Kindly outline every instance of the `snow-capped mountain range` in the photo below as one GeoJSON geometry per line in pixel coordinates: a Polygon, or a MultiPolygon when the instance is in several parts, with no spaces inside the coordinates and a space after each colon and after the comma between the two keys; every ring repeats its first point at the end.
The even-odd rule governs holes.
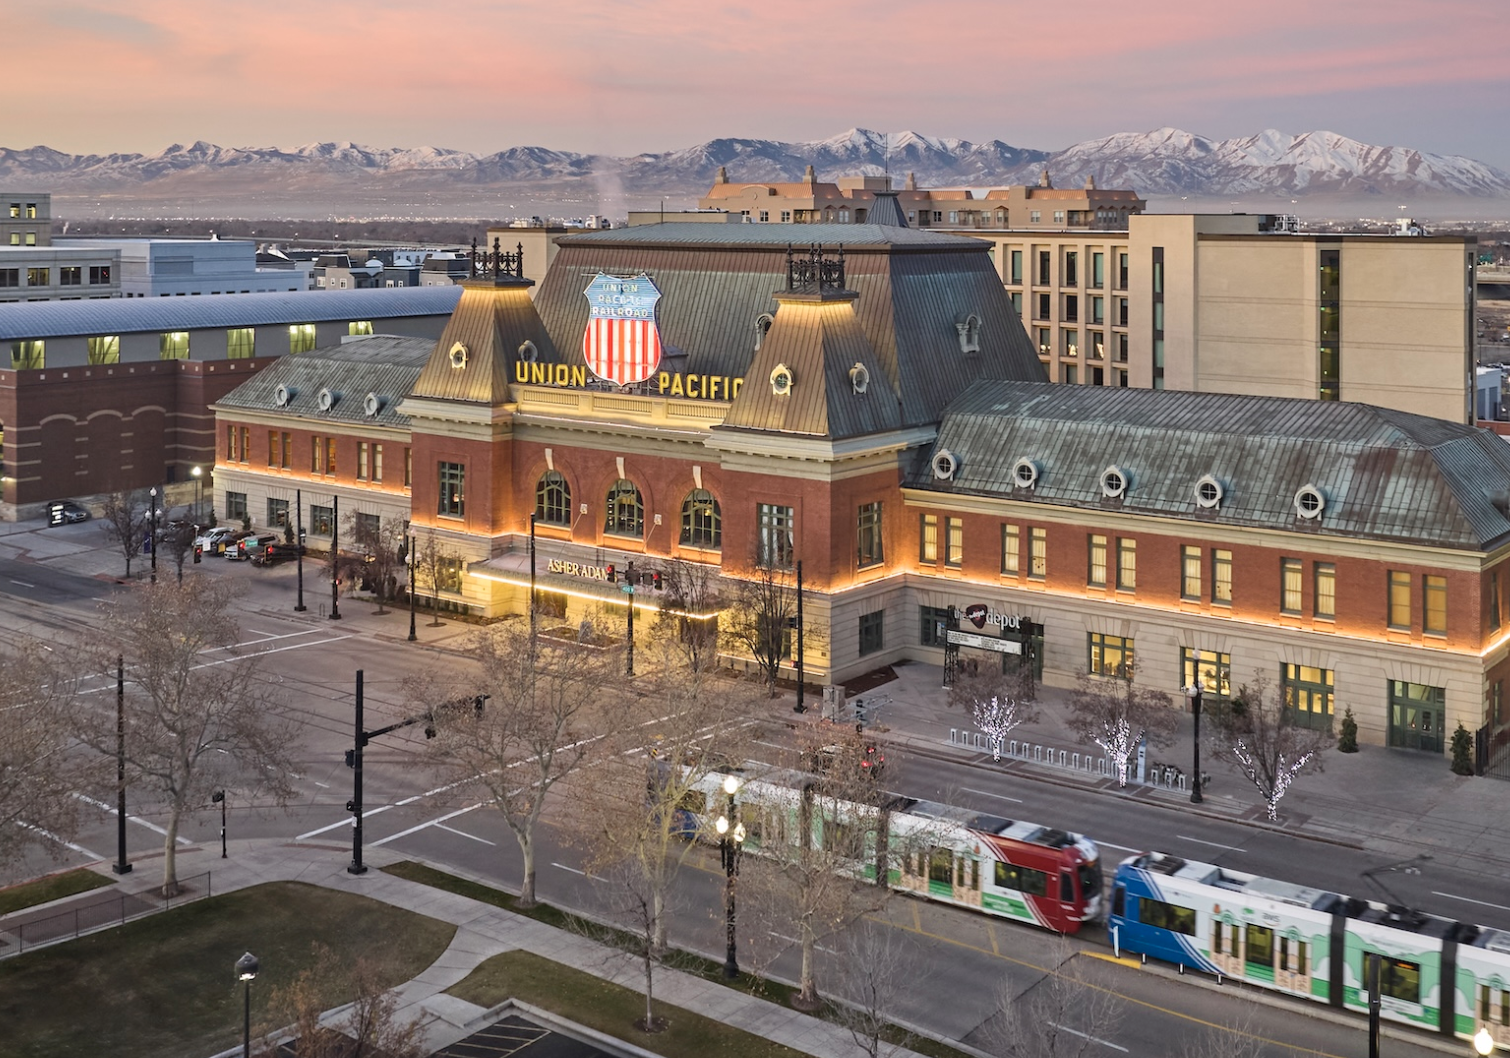
{"type": "Polygon", "coordinates": [[[40,146],[22,150],[0,148],[0,182],[27,185],[61,194],[116,191],[210,192],[220,187],[302,190],[355,184],[363,188],[461,189],[523,183],[538,187],[597,178],[635,194],[694,195],[704,193],[721,165],[734,181],[798,181],[810,164],[822,181],[862,173],[916,174],[920,187],[1032,184],[1046,168],[1058,187],[1080,187],[1092,175],[1101,188],[1131,188],[1145,195],[1437,195],[1510,196],[1510,174],[1466,157],[1435,155],[1404,147],[1372,146],[1325,130],[1292,135],[1270,130],[1244,138],[1213,140],[1172,128],[1088,140],[1056,152],[1015,147],[999,140],[981,142],[855,129],[827,139],[793,143],[760,139],[721,138],[682,150],[622,157],[577,154],[538,147],[517,147],[482,155],[436,147],[376,148],[345,142],[321,142],[294,148],[227,148],[201,141],[188,146],[177,144],[155,154],[74,155],[40,146]]]}

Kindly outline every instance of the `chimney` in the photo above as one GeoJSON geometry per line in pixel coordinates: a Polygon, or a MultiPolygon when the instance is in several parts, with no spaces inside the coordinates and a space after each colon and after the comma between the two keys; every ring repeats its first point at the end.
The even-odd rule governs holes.
{"type": "Polygon", "coordinates": [[[917,191],[917,185],[915,173],[909,172],[907,176],[904,189],[910,191],[917,191]]]}
{"type": "Polygon", "coordinates": [[[1085,182],[1084,189],[1088,191],[1096,190],[1096,182],[1093,174],[1087,176],[1085,182]]]}
{"type": "Polygon", "coordinates": [[[728,177],[726,167],[720,166],[717,171],[714,183],[717,184],[728,184],[728,177]]]}
{"type": "Polygon", "coordinates": [[[806,166],[804,178],[804,183],[811,185],[815,182],[815,174],[813,166],[810,164],[806,166]]]}
{"type": "Polygon", "coordinates": [[[1053,187],[1049,172],[1046,168],[1041,173],[1038,186],[1041,188],[1050,189],[1053,187]]]}

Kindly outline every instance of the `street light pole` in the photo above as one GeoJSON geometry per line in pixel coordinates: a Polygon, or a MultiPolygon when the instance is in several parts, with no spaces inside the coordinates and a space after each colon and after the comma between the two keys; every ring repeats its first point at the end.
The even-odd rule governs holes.
{"type": "Polygon", "coordinates": [[[118,858],[112,867],[114,874],[123,875],[132,871],[132,865],[127,862],[126,823],[125,742],[124,678],[123,655],[118,655],[117,662],[117,820],[118,858]]]}
{"type": "Polygon", "coordinates": [[[798,560],[795,565],[796,583],[796,657],[797,699],[793,710],[799,714],[805,713],[805,651],[803,605],[803,570],[802,561],[798,560]]]}
{"type": "Polygon", "coordinates": [[[529,523],[529,550],[530,584],[529,609],[531,658],[533,658],[536,643],[537,625],[536,585],[537,581],[536,558],[536,534],[537,512],[531,512],[529,523]]]}
{"type": "Polygon", "coordinates": [[[259,964],[257,958],[248,951],[234,964],[237,977],[244,985],[243,1058],[251,1058],[250,1043],[250,985],[259,972],[259,964]]]}
{"type": "Polygon", "coordinates": [[[634,597],[636,586],[635,579],[634,564],[632,560],[628,564],[624,589],[628,596],[626,670],[629,677],[634,677],[634,597]]]}
{"type": "Polygon", "coordinates": [[[1203,690],[1200,671],[1200,652],[1196,651],[1194,656],[1192,685],[1186,690],[1191,700],[1194,722],[1193,745],[1193,771],[1192,790],[1190,798],[1191,803],[1203,804],[1200,757],[1200,730],[1203,690]]]}
{"type": "Polygon", "coordinates": [[[157,503],[158,491],[155,486],[149,489],[150,508],[149,513],[150,532],[149,547],[151,569],[150,582],[155,585],[157,572],[157,503]]]}
{"type": "Polygon", "coordinates": [[[194,515],[194,521],[197,526],[201,524],[202,498],[202,483],[203,467],[196,465],[191,470],[191,474],[195,481],[196,487],[196,499],[194,515]]]}
{"type": "Polygon", "coordinates": [[[727,797],[726,814],[716,819],[715,828],[720,836],[720,852],[726,876],[725,904],[726,918],[726,959],[723,970],[724,978],[733,979],[739,975],[736,942],[736,888],[739,860],[746,834],[744,826],[738,820],[735,796],[740,784],[738,778],[729,774],[722,784],[727,797]]]}
{"type": "Polygon", "coordinates": [[[295,513],[296,535],[295,551],[296,557],[297,589],[296,612],[304,612],[307,608],[304,603],[303,556],[304,548],[304,529],[302,523],[302,490],[296,489],[295,513]]]}
{"type": "Polygon", "coordinates": [[[347,806],[353,817],[353,861],[348,867],[348,873],[359,875],[365,873],[367,869],[362,860],[362,759],[366,736],[363,726],[363,680],[364,670],[357,670],[355,686],[355,734],[353,760],[353,799],[347,806]]]}
{"type": "Polygon", "coordinates": [[[416,629],[416,614],[415,583],[417,535],[410,534],[409,538],[408,559],[409,587],[409,624],[408,641],[413,642],[417,640],[416,629]]]}
{"type": "Polygon", "coordinates": [[[221,808],[221,822],[220,833],[222,848],[222,859],[227,858],[227,844],[226,791],[222,789],[212,792],[212,803],[219,803],[221,808]]]}
{"type": "Polygon", "coordinates": [[[335,494],[332,498],[331,555],[331,590],[332,602],[331,611],[328,617],[332,620],[341,620],[339,609],[339,571],[340,567],[338,541],[339,533],[339,496],[335,494]]]}

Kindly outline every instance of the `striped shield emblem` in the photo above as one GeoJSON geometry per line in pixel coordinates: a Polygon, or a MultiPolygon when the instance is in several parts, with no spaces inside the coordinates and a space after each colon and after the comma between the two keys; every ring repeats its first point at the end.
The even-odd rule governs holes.
{"type": "Polygon", "coordinates": [[[583,355],[588,368],[597,376],[621,386],[645,381],[654,375],[661,362],[662,350],[655,314],[660,292],[651,279],[643,274],[634,277],[610,276],[599,272],[584,291],[591,307],[583,341],[583,355]]]}

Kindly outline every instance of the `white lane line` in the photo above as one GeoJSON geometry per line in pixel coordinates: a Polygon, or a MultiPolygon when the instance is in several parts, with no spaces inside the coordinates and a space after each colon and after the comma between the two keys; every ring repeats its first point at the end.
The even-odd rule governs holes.
{"type": "Polygon", "coordinates": [[[965,787],[959,788],[965,792],[1016,803],[1025,803],[1020,799],[1011,797],[977,789],[965,787]]]}
{"type": "Polygon", "coordinates": [[[1093,1043],[1097,1043],[1124,1053],[1130,1053],[1128,1048],[1121,1046],[1110,1041],[1095,1037],[1069,1027],[1048,1021],[1050,1026],[1071,1034],[1093,1043]]]}
{"type": "Polygon", "coordinates": [[[1503,905],[1479,900],[1439,891],[1432,891],[1433,895],[1447,898],[1506,911],[1510,911],[1510,907],[1503,905]]]}
{"type": "MultiPolygon", "coordinates": [[[[771,935],[777,938],[793,944],[801,943],[794,938],[773,932],[771,935]]],[[[815,945],[815,950],[829,954],[838,954],[834,949],[820,945],[815,945]]]]}
{"type": "Polygon", "coordinates": [[[564,871],[594,880],[602,880],[597,876],[592,875],[582,870],[565,865],[558,862],[552,861],[551,865],[564,871]]]}
{"type": "Polygon", "coordinates": [[[323,630],[317,628],[313,628],[290,633],[278,634],[252,629],[246,630],[265,638],[233,644],[231,647],[216,647],[206,648],[205,653],[221,650],[238,648],[244,646],[253,646],[273,640],[293,638],[315,634],[323,630]]]}
{"type": "Polygon", "coordinates": [[[325,645],[355,637],[351,635],[343,635],[310,643],[292,644],[263,651],[255,651],[222,660],[204,663],[194,667],[199,668],[212,667],[256,657],[262,657],[285,651],[325,645]]]}
{"type": "MultiPolygon", "coordinates": [[[[353,821],[348,818],[308,832],[297,836],[295,840],[304,840],[339,828],[353,826],[353,821]]],[[[363,812],[363,819],[391,809],[394,805],[383,805],[363,812]]]]}
{"type": "Polygon", "coordinates": [[[1130,852],[1140,852],[1145,850],[1120,845],[1096,839],[1095,844],[1100,847],[1110,848],[1130,852]]]}
{"type": "MultiPolygon", "coordinates": [[[[118,815],[118,808],[105,802],[100,801],[80,793],[74,793],[76,798],[114,815],[118,815]]],[[[128,813],[127,821],[147,828],[165,837],[168,832],[162,827],[128,813]]],[[[193,844],[190,840],[180,835],[176,837],[176,842],[183,845],[193,844]]]]}
{"type": "Polygon", "coordinates": [[[433,825],[439,829],[485,844],[496,847],[496,843],[448,826],[438,823],[433,825]]]}
{"type": "Polygon", "coordinates": [[[43,828],[21,821],[17,821],[17,825],[41,835],[72,850],[80,853],[94,860],[103,861],[107,858],[84,847],[67,840],[43,828]]]}
{"type": "Polygon", "coordinates": [[[410,835],[432,826],[437,826],[445,821],[468,813],[483,806],[482,801],[469,807],[457,810],[435,819],[415,826],[390,836],[370,843],[370,847],[377,847],[410,835]]]}
{"type": "Polygon", "coordinates": [[[314,781],[314,785],[321,788],[329,789],[331,785],[318,781],[314,781]]]}
{"type": "Polygon", "coordinates": [[[17,585],[30,588],[36,588],[35,584],[12,578],[10,582],[17,585]]]}
{"type": "Polygon", "coordinates": [[[1213,842],[1182,835],[1177,835],[1177,839],[1187,841],[1234,852],[1245,852],[1247,851],[1243,848],[1227,844],[1213,842]]]}
{"type": "Polygon", "coordinates": [[[755,739],[751,741],[756,744],[779,750],[783,750],[788,747],[758,739],[755,739]]]}

